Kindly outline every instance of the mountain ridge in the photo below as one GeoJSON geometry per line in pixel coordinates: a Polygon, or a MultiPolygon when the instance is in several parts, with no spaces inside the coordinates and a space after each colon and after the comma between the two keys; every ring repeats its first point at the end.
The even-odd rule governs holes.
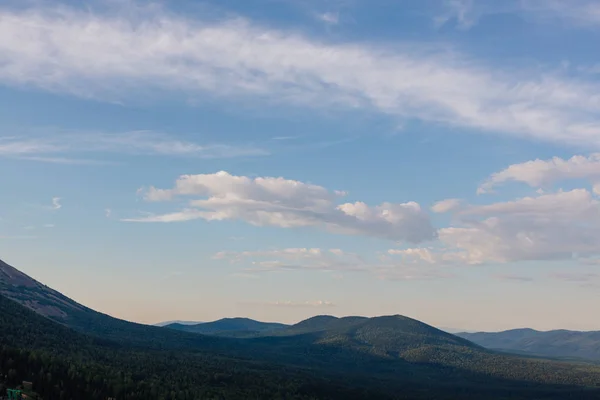
{"type": "Polygon", "coordinates": [[[165,328],[189,332],[207,334],[218,334],[222,335],[227,334],[232,335],[240,332],[253,333],[265,332],[280,329],[289,326],[281,323],[267,322],[263,322],[243,317],[231,317],[229,318],[224,318],[214,321],[190,325],[176,323],[165,325],[165,328]]]}
{"type": "Polygon", "coordinates": [[[562,329],[545,331],[540,331],[529,328],[520,328],[497,332],[456,333],[455,335],[471,341],[489,349],[516,352],[520,354],[528,354],[556,358],[574,358],[600,361],[600,331],[578,331],[562,329]]]}
{"type": "MultiPolygon", "coordinates": [[[[181,368],[191,364],[209,378],[206,384],[230,382],[235,375],[240,388],[244,387],[244,375],[236,375],[237,364],[260,369],[259,377],[264,375],[271,379],[280,379],[285,371],[292,371],[301,381],[295,390],[305,393],[315,393],[316,385],[328,385],[326,381],[349,382],[356,388],[362,387],[354,399],[374,399],[366,390],[374,389],[385,398],[399,398],[395,395],[402,390],[403,398],[444,399],[504,399],[502,393],[523,393],[522,399],[534,398],[563,399],[565,393],[579,392],[591,399],[599,392],[591,387],[600,384],[600,367],[580,364],[561,363],[502,354],[487,350],[469,341],[408,317],[397,315],[374,317],[350,317],[316,316],[289,327],[251,335],[245,338],[218,337],[135,323],[121,320],[85,307],[36,281],[32,283],[27,277],[5,267],[11,273],[0,275],[3,291],[14,297],[0,296],[21,307],[31,303],[29,296],[33,296],[35,305],[49,303],[63,311],[66,316],[44,315],[44,307],[28,308],[48,322],[30,322],[26,332],[15,331],[11,318],[0,309],[1,328],[14,333],[0,335],[0,344],[14,346],[18,354],[24,336],[30,338],[29,344],[43,343],[46,335],[41,325],[56,324],[83,335],[85,351],[81,354],[76,348],[70,356],[80,360],[92,359],[102,364],[101,373],[115,375],[110,370],[118,367],[110,357],[115,357],[135,370],[141,368],[160,382],[160,375],[177,382],[181,368]],[[225,374],[217,373],[225,364],[228,368],[225,374]],[[111,355],[105,355],[98,345],[102,345],[111,355]],[[165,364],[166,360],[174,357],[174,364],[165,364]],[[149,362],[157,369],[142,367],[149,362]],[[93,341],[89,348],[84,342],[93,341]]],[[[329,386],[329,395],[311,397],[337,399],[345,386],[341,384],[336,390],[329,386]]],[[[193,385],[194,372],[189,371],[184,385],[193,385]]],[[[142,375],[134,373],[127,380],[143,379],[142,375]]],[[[28,364],[37,358],[25,357],[22,362],[28,364]]],[[[65,341],[67,333],[55,339],[65,341]]],[[[39,368],[31,370],[38,374],[39,368]]]]}

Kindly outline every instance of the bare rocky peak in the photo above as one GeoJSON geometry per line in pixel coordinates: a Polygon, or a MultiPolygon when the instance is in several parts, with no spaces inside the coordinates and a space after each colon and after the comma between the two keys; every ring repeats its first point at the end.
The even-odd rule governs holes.
{"type": "Polygon", "coordinates": [[[71,310],[83,310],[84,307],[52,289],[47,287],[34,279],[1,260],[0,261],[0,294],[1,294],[47,317],[62,319],[66,318],[71,310]]]}
{"type": "Polygon", "coordinates": [[[6,285],[17,286],[32,288],[40,287],[42,285],[32,278],[13,267],[0,260],[0,284],[6,285]]]}

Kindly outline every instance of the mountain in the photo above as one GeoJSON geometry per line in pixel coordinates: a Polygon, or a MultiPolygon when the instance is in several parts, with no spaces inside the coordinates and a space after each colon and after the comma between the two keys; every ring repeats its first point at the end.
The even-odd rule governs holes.
{"type": "Polygon", "coordinates": [[[587,332],[563,330],[539,331],[532,329],[526,328],[524,329],[516,329],[493,333],[480,332],[474,333],[457,333],[457,335],[487,348],[556,358],[579,358],[600,361],[600,331],[593,331],[587,332]]]}
{"type": "Polygon", "coordinates": [[[198,321],[187,321],[177,320],[173,320],[171,321],[165,321],[153,324],[153,326],[163,327],[174,324],[187,325],[194,325],[201,324],[204,322],[198,321]]]}
{"type": "MultiPolygon", "coordinates": [[[[213,338],[189,333],[173,331],[158,327],[124,321],[93,310],[78,303],[28,276],[0,260],[0,294],[50,319],[80,332],[125,343],[129,345],[142,346],[160,349],[183,349],[203,347],[215,342],[213,338]]],[[[219,342],[220,345],[226,346],[224,342],[219,342]]]]}
{"type": "Polygon", "coordinates": [[[34,382],[34,390],[46,400],[116,397],[120,399],[244,399],[248,398],[333,399],[562,399],[567,398],[600,399],[600,367],[588,364],[559,362],[495,353],[464,339],[447,333],[416,320],[398,315],[371,318],[319,316],[279,329],[254,333],[245,338],[226,338],[133,323],[114,318],[87,308],[2,263],[0,271],[0,396],[3,384],[13,386],[22,379],[34,382]]]}
{"type": "Polygon", "coordinates": [[[288,326],[280,323],[270,323],[262,322],[246,318],[224,318],[219,320],[211,322],[190,325],[178,323],[169,324],[164,327],[168,328],[188,332],[225,336],[234,336],[240,334],[249,335],[281,329],[288,326]]]}
{"type": "Polygon", "coordinates": [[[59,320],[66,320],[71,313],[87,312],[87,308],[75,302],[31,278],[13,267],[0,260],[0,294],[12,299],[18,302],[40,314],[59,320]]]}
{"type": "Polygon", "coordinates": [[[391,396],[385,395],[379,391],[350,384],[335,376],[321,372],[321,376],[303,369],[262,363],[206,352],[165,351],[142,349],[79,333],[43,316],[20,304],[0,295],[0,399],[4,396],[5,388],[16,388],[24,381],[32,382],[34,391],[44,400],[104,400],[110,397],[129,400],[171,399],[175,400],[212,399],[262,399],[281,398],[280,393],[285,393],[287,398],[301,400],[347,398],[357,400],[377,399],[382,400],[391,400],[391,396]],[[331,393],[340,394],[332,397],[331,393]]]}
{"type": "Polygon", "coordinates": [[[452,334],[461,333],[473,333],[477,331],[469,331],[462,329],[447,327],[438,327],[438,329],[452,334]]]}

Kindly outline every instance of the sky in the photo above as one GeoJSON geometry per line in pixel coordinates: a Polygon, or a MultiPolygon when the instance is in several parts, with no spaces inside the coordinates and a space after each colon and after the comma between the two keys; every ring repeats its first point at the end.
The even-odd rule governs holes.
{"type": "Polygon", "coordinates": [[[600,2],[585,0],[463,0],[361,0],[85,1],[3,0],[0,4],[0,258],[45,284],[90,307],[120,318],[146,323],[173,320],[207,321],[236,316],[292,323],[317,314],[370,316],[402,314],[442,328],[494,331],[515,328],[600,330],[595,310],[600,304],[600,60],[596,54],[600,31],[600,2]]]}

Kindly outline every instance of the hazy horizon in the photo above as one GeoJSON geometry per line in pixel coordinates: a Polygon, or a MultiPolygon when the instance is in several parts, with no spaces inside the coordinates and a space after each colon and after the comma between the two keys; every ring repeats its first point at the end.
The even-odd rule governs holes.
{"type": "Polygon", "coordinates": [[[526,327],[536,329],[600,330],[600,322],[591,312],[600,301],[600,68],[595,52],[600,33],[600,4],[589,0],[575,0],[571,3],[523,1],[386,1],[295,0],[140,2],[136,0],[28,2],[7,0],[0,9],[0,259],[80,303],[119,318],[149,324],[171,320],[211,320],[242,316],[258,320],[291,323],[316,315],[404,315],[432,325],[475,331],[497,331],[526,327]]]}

